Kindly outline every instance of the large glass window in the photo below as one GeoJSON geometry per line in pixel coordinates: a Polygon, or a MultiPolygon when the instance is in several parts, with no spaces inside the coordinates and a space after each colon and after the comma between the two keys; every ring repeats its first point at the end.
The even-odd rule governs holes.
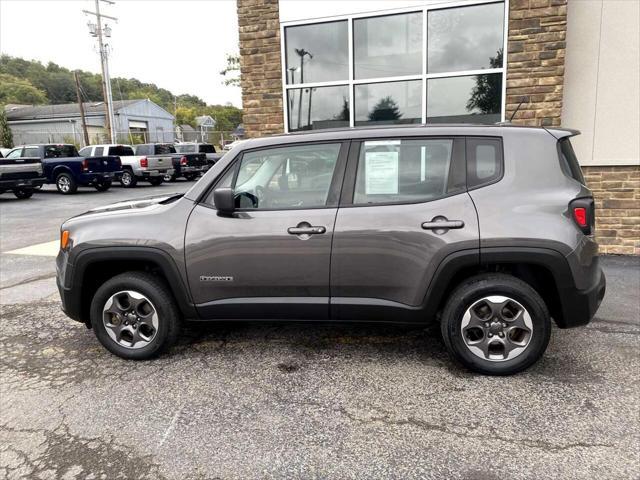
{"type": "Polygon", "coordinates": [[[428,11],[427,44],[427,73],[437,73],[502,67],[504,5],[499,3],[428,11]]]}
{"type": "Polygon", "coordinates": [[[500,0],[476,3],[451,0],[450,7],[446,1],[429,3],[413,12],[391,11],[367,16],[351,15],[339,20],[283,26],[285,58],[283,75],[286,79],[284,99],[287,131],[379,124],[464,122],[477,123],[494,123],[504,119],[504,101],[505,63],[504,52],[505,4],[500,0]]]}
{"type": "Polygon", "coordinates": [[[500,121],[501,115],[502,73],[493,74],[429,79],[427,83],[427,123],[494,123],[500,121]]]}
{"type": "Polygon", "coordinates": [[[357,171],[354,198],[354,204],[396,203],[401,202],[413,203],[431,200],[446,195],[450,187],[449,177],[452,167],[453,139],[435,139],[399,140],[366,141],[362,143],[357,171]]]}
{"type": "Polygon", "coordinates": [[[354,47],[354,70],[356,79],[398,76],[416,74],[422,74],[422,12],[410,13],[360,19],[355,19],[353,25],[354,47]]]}
{"type": "Polygon", "coordinates": [[[287,93],[287,103],[289,123],[289,131],[328,128],[349,127],[349,98],[348,85],[331,87],[313,87],[298,89],[289,89],[287,93]]]}
{"type": "Polygon", "coordinates": [[[325,206],[338,157],[341,144],[333,144],[297,145],[258,151],[252,151],[243,155],[236,178],[234,192],[238,208],[272,209],[313,208],[325,206]]]}
{"type": "Polygon", "coordinates": [[[421,123],[422,80],[413,80],[359,85],[355,85],[355,125],[377,124],[421,123]]]}
{"type": "Polygon", "coordinates": [[[285,28],[286,62],[286,84],[293,84],[328,81],[348,80],[348,28],[347,21],[339,21],[290,27],[285,28]]]}

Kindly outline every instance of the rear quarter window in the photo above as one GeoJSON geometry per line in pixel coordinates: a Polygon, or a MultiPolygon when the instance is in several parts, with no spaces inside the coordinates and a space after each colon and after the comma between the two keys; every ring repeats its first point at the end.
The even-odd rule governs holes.
{"type": "Polygon", "coordinates": [[[574,179],[584,185],[585,181],[578,161],[569,138],[563,138],[558,141],[558,150],[562,172],[569,177],[574,179]]]}
{"type": "Polygon", "coordinates": [[[115,147],[110,147],[109,150],[108,154],[114,156],[133,156],[134,154],[133,150],[131,147],[125,146],[113,146],[115,147]]]}
{"type": "Polygon", "coordinates": [[[469,189],[478,187],[492,183],[498,180],[502,177],[503,169],[503,155],[502,142],[500,138],[470,137],[466,140],[467,174],[467,184],[469,189]]]}

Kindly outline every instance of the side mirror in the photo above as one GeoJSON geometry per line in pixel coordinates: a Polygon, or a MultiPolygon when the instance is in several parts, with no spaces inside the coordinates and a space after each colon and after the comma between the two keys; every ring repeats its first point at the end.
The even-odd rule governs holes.
{"type": "Polygon", "coordinates": [[[235,209],[235,201],[234,192],[232,188],[228,187],[222,187],[214,190],[214,202],[216,209],[220,212],[224,214],[231,214],[235,209]]]}

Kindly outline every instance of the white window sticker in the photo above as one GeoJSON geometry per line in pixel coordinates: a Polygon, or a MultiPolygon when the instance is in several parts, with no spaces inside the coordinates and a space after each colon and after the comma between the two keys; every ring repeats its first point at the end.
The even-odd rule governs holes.
{"type": "Polygon", "coordinates": [[[366,170],[365,179],[365,187],[367,195],[383,194],[398,194],[398,151],[393,152],[366,152],[365,157],[365,166],[366,170]]]}

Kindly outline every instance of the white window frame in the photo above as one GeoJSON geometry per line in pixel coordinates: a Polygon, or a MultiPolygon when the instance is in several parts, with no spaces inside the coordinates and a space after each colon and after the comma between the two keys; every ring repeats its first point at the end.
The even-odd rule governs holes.
{"type": "Polygon", "coordinates": [[[332,86],[347,86],[349,93],[349,127],[355,127],[355,116],[354,91],[355,85],[413,80],[422,80],[422,124],[427,124],[427,102],[426,95],[428,78],[458,77],[482,74],[502,73],[501,121],[505,121],[506,96],[507,48],[508,38],[509,0],[456,0],[428,4],[421,7],[409,7],[380,11],[323,17],[306,20],[287,21],[280,24],[282,82],[284,121],[285,132],[289,134],[288,90],[332,86]],[[427,73],[427,16],[429,11],[459,7],[472,6],[493,3],[504,3],[503,30],[503,64],[501,68],[493,68],[437,73],[427,73]],[[355,19],[372,18],[404,13],[418,13],[422,11],[422,74],[412,75],[358,79],[354,78],[353,22],[355,19]],[[295,26],[309,25],[347,20],[348,32],[348,79],[344,80],[287,84],[285,28],[295,26]]]}

